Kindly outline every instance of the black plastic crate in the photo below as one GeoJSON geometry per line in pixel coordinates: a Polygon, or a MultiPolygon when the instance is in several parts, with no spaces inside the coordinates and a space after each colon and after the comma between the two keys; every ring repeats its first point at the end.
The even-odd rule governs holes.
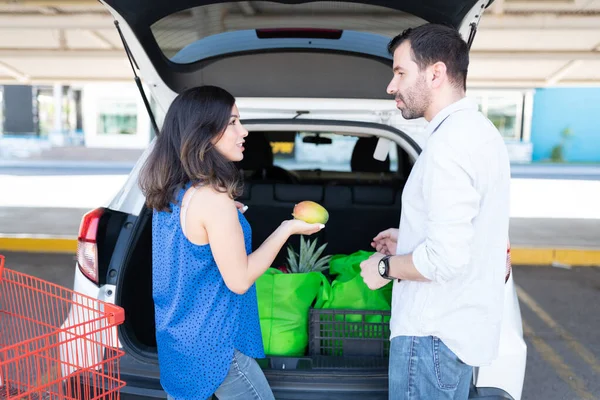
{"type": "Polygon", "coordinates": [[[389,358],[390,333],[389,324],[391,311],[344,310],[338,309],[310,309],[309,316],[309,347],[308,351],[310,356],[342,356],[346,357],[357,356],[361,357],[370,356],[380,358],[389,358]]]}

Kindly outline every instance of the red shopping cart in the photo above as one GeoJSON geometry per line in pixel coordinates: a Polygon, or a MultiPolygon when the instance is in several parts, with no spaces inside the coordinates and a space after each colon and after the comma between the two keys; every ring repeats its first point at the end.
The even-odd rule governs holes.
{"type": "Polygon", "coordinates": [[[0,255],[0,400],[97,400],[119,399],[120,389],[126,384],[120,380],[119,361],[124,353],[119,349],[116,329],[124,320],[124,312],[122,308],[81,294],[54,284],[5,268],[4,257],[0,255]]]}

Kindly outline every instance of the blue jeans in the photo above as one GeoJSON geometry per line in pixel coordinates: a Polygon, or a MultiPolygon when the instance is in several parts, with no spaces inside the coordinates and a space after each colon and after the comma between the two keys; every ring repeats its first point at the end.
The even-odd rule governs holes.
{"type": "MultiPolygon", "coordinates": [[[[222,383],[217,389],[214,394],[219,400],[227,400],[231,399],[240,400],[274,400],[274,396],[261,368],[255,360],[245,355],[237,350],[235,350],[231,366],[227,376],[222,383]]],[[[168,396],[168,400],[176,400],[172,397],[168,396]]]]}
{"type": "Polygon", "coordinates": [[[430,336],[424,337],[413,337],[401,336],[391,339],[389,367],[389,400],[396,400],[439,399],[466,400],[469,394],[470,385],[473,375],[472,367],[463,363],[439,338],[430,336]]]}

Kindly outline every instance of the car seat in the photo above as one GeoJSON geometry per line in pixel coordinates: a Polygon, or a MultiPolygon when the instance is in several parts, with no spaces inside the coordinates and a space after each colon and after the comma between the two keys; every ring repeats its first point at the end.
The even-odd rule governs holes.
{"type": "Polygon", "coordinates": [[[244,158],[235,164],[249,181],[271,181],[289,183],[294,183],[298,180],[290,172],[280,167],[274,165],[274,158],[272,148],[264,132],[251,132],[245,139],[244,148],[245,146],[244,158]]]}
{"type": "Polygon", "coordinates": [[[371,137],[363,137],[359,138],[354,147],[351,158],[351,168],[352,172],[384,173],[389,172],[390,170],[390,161],[389,154],[383,162],[373,158],[373,154],[377,145],[378,137],[373,136],[371,137]]]}

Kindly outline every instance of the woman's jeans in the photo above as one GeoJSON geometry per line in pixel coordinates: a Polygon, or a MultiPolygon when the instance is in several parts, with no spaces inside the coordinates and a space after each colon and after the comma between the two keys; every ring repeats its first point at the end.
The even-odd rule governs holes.
{"type": "Polygon", "coordinates": [[[389,372],[389,400],[398,400],[437,399],[467,400],[473,375],[473,368],[460,360],[439,338],[430,336],[424,337],[413,337],[401,336],[392,338],[390,349],[389,372]]]}
{"type": "MultiPolygon", "coordinates": [[[[236,350],[235,350],[231,366],[227,376],[215,392],[215,396],[220,400],[227,400],[231,399],[240,400],[274,400],[274,396],[266,379],[259,365],[254,359],[247,356],[236,350]]],[[[168,400],[176,400],[172,397],[168,396],[168,400]]]]}

